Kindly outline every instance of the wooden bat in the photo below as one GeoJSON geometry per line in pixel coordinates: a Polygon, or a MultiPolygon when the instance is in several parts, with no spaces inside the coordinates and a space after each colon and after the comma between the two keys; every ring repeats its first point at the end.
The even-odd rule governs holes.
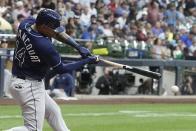
{"type": "MultiPolygon", "coordinates": [[[[156,79],[159,79],[161,76],[161,74],[159,73],[149,71],[140,69],[141,68],[132,67],[125,65],[121,64],[106,60],[102,59],[99,59],[103,62],[110,65],[123,69],[136,73],[149,77],[156,79]]],[[[41,32],[45,35],[49,37],[52,37],[64,43],[67,43],[67,39],[71,38],[70,37],[69,35],[64,32],[60,33],[56,32],[52,29],[46,26],[46,25],[42,25],[37,28],[39,32],[41,32]]],[[[79,46],[79,44],[75,42],[73,42],[75,43],[70,45],[72,46],[79,46]]]]}
{"type": "Polygon", "coordinates": [[[159,73],[146,70],[141,69],[139,68],[133,67],[126,65],[121,64],[107,60],[103,59],[100,59],[100,61],[104,63],[112,66],[117,67],[121,69],[126,69],[124,70],[130,71],[134,73],[135,73],[145,76],[155,79],[160,79],[161,78],[161,74],[159,73]]]}

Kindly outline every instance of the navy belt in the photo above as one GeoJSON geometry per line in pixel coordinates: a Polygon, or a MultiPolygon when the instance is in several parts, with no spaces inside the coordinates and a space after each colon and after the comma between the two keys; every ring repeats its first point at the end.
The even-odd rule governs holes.
{"type": "Polygon", "coordinates": [[[14,76],[20,79],[27,80],[34,80],[40,82],[43,80],[41,79],[36,79],[28,77],[22,76],[14,76]]]}

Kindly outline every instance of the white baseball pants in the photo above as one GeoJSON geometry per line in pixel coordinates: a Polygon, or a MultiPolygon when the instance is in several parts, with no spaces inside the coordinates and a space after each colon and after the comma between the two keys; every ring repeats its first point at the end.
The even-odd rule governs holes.
{"type": "Polygon", "coordinates": [[[13,77],[11,81],[11,84],[10,91],[12,95],[21,107],[22,111],[22,115],[24,120],[24,126],[12,128],[10,131],[42,131],[43,126],[44,122],[44,118],[46,118],[49,124],[53,129],[55,131],[69,131],[64,121],[59,107],[53,99],[47,94],[45,90],[45,86],[43,81],[31,80],[25,80],[14,77],[13,77]]]}

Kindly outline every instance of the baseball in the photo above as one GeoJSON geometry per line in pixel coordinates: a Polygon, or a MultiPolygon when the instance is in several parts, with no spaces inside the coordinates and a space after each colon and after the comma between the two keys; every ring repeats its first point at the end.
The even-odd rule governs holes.
{"type": "Polygon", "coordinates": [[[178,93],[179,91],[179,87],[175,85],[171,86],[171,89],[173,93],[178,93]]]}

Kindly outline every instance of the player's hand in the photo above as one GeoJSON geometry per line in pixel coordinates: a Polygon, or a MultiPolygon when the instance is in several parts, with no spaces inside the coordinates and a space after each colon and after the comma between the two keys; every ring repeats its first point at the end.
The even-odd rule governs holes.
{"type": "Polygon", "coordinates": [[[95,56],[90,56],[88,57],[90,60],[89,64],[95,64],[99,63],[100,59],[99,60],[99,56],[97,56],[93,55],[95,56]]]}
{"type": "Polygon", "coordinates": [[[82,57],[82,58],[86,58],[90,56],[91,56],[91,54],[90,50],[86,48],[81,46],[79,49],[79,52],[82,57]]]}

